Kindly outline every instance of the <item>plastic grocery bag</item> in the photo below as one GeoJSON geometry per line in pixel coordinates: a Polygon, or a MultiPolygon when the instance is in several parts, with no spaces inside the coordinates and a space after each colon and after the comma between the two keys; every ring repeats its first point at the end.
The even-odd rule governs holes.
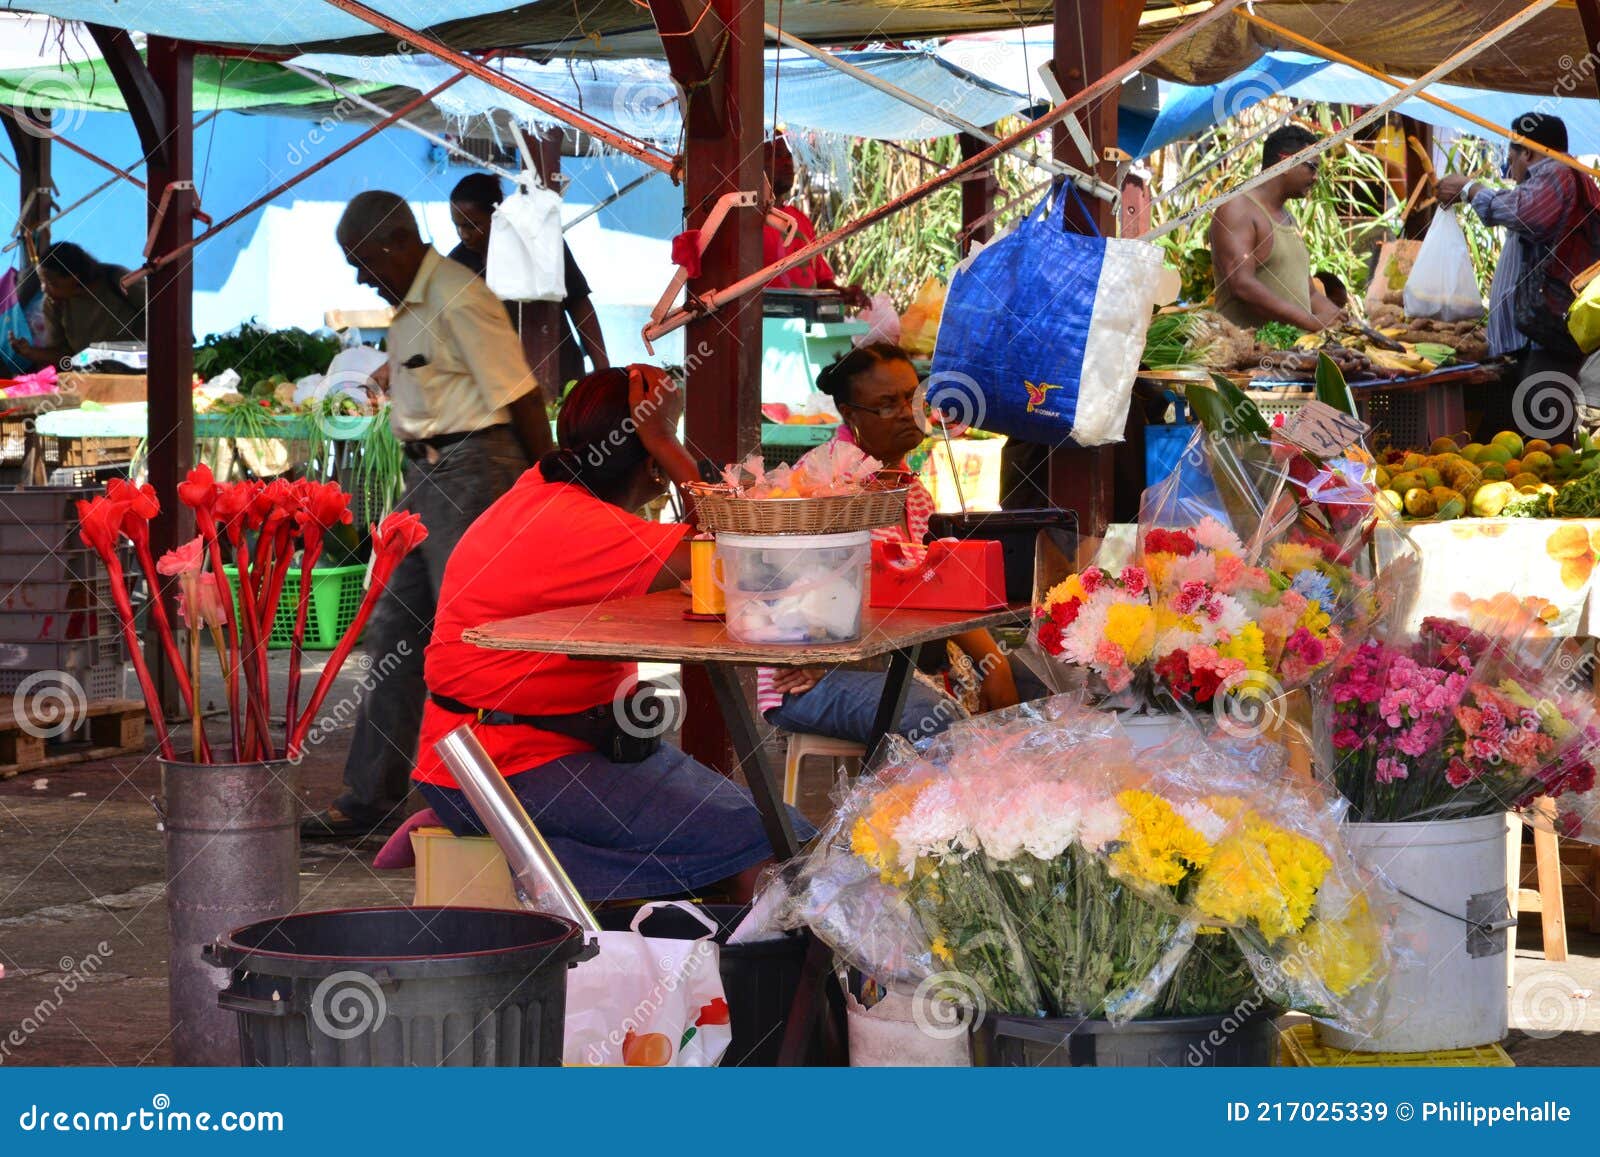
{"type": "Polygon", "coordinates": [[[1068,230],[1063,217],[1066,199],[1077,199],[1076,190],[1060,180],[1017,228],[983,248],[953,278],[947,298],[928,387],[930,401],[966,425],[1051,445],[1070,437],[1081,447],[1121,441],[1135,377],[1155,303],[1160,295],[1163,263],[1159,249],[1143,241],[1082,235],[1068,230]]]}
{"type": "Polygon", "coordinates": [[[856,320],[869,326],[867,332],[856,336],[852,342],[857,347],[880,342],[899,344],[901,336],[901,320],[893,305],[893,301],[889,294],[882,292],[872,295],[869,305],[858,316],[856,320]]]}
{"type": "Polygon", "coordinates": [[[1591,279],[1577,296],[1568,314],[1567,323],[1569,331],[1583,353],[1588,354],[1600,349],[1600,276],[1591,279]]]}
{"type": "Polygon", "coordinates": [[[1412,317],[1456,321],[1471,320],[1482,316],[1485,308],[1473,268],[1469,248],[1455,211],[1438,211],[1434,216],[1413,265],[1403,293],[1403,303],[1406,314],[1412,317]]]}
{"type": "Polygon", "coordinates": [[[599,954],[573,967],[568,979],[563,1064],[574,1066],[705,1067],[716,1066],[731,1041],[731,1026],[720,970],[720,950],[714,938],[718,925],[693,905],[676,901],[642,905],[626,932],[588,933],[599,954]],[[707,927],[702,939],[686,940],[644,936],[638,929],[651,913],[661,907],[677,907],[707,927]]]}
{"type": "Polygon", "coordinates": [[[559,194],[524,179],[518,191],[505,199],[494,211],[487,256],[485,275],[489,288],[504,301],[561,301],[566,295],[559,194]]]}

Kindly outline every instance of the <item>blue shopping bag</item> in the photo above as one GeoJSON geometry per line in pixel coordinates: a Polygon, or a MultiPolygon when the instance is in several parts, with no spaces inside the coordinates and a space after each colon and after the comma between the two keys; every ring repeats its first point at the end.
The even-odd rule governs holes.
{"type": "Polygon", "coordinates": [[[1082,447],[1121,441],[1134,380],[1161,281],[1162,259],[1157,247],[1142,241],[1079,234],[1067,228],[1063,214],[1069,198],[1082,203],[1075,188],[1061,179],[1016,228],[984,247],[956,271],[946,299],[928,385],[928,400],[955,421],[1046,445],[1070,438],[1082,447]]]}

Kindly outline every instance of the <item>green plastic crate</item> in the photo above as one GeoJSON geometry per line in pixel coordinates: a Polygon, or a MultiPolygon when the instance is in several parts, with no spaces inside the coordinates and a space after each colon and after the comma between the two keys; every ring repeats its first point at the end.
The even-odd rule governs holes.
{"type": "MultiPolygon", "coordinates": [[[[304,644],[304,650],[332,650],[354,620],[363,598],[366,568],[363,564],[338,567],[318,568],[313,571],[311,596],[308,608],[304,644]]],[[[299,568],[292,567],[287,573],[268,642],[269,649],[291,649],[300,587],[299,568]]],[[[228,565],[224,571],[237,605],[237,569],[228,565]]]]}

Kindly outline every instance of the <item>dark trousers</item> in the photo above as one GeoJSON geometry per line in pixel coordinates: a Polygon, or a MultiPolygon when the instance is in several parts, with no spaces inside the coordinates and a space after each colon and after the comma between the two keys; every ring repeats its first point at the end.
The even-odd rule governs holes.
{"type": "Polygon", "coordinates": [[[345,792],[333,805],[356,820],[376,822],[405,801],[425,702],[424,651],[430,638],[441,583],[447,561],[468,526],[514,484],[529,462],[509,426],[500,426],[443,448],[439,462],[408,461],[401,508],[419,515],[428,531],[427,539],[403,561],[373,611],[362,643],[369,663],[344,774],[345,792]]]}
{"type": "Polygon", "coordinates": [[[1498,432],[1508,430],[1518,432],[1526,440],[1541,438],[1552,443],[1573,443],[1583,403],[1583,395],[1578,380],[1583,361],[1583,355],[1570,355],[1529,346],[1523,350],[1502,385],[1489,385],[1484,394],[1484,407],[1473,440],[1486,443],[1498,432]]]}

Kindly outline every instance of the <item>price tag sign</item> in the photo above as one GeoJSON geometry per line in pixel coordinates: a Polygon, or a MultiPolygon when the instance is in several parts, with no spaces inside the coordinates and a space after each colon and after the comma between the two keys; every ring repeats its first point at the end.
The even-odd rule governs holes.
{"type": "Polygon", "coordinates": [[[1310,400],[1288,418],[1278,432],[1287,440],[1322,458],[1337,456],[1365,437],[1371,428],[1356,417],[1344,413],[1321,401],[1310,400]]]}

